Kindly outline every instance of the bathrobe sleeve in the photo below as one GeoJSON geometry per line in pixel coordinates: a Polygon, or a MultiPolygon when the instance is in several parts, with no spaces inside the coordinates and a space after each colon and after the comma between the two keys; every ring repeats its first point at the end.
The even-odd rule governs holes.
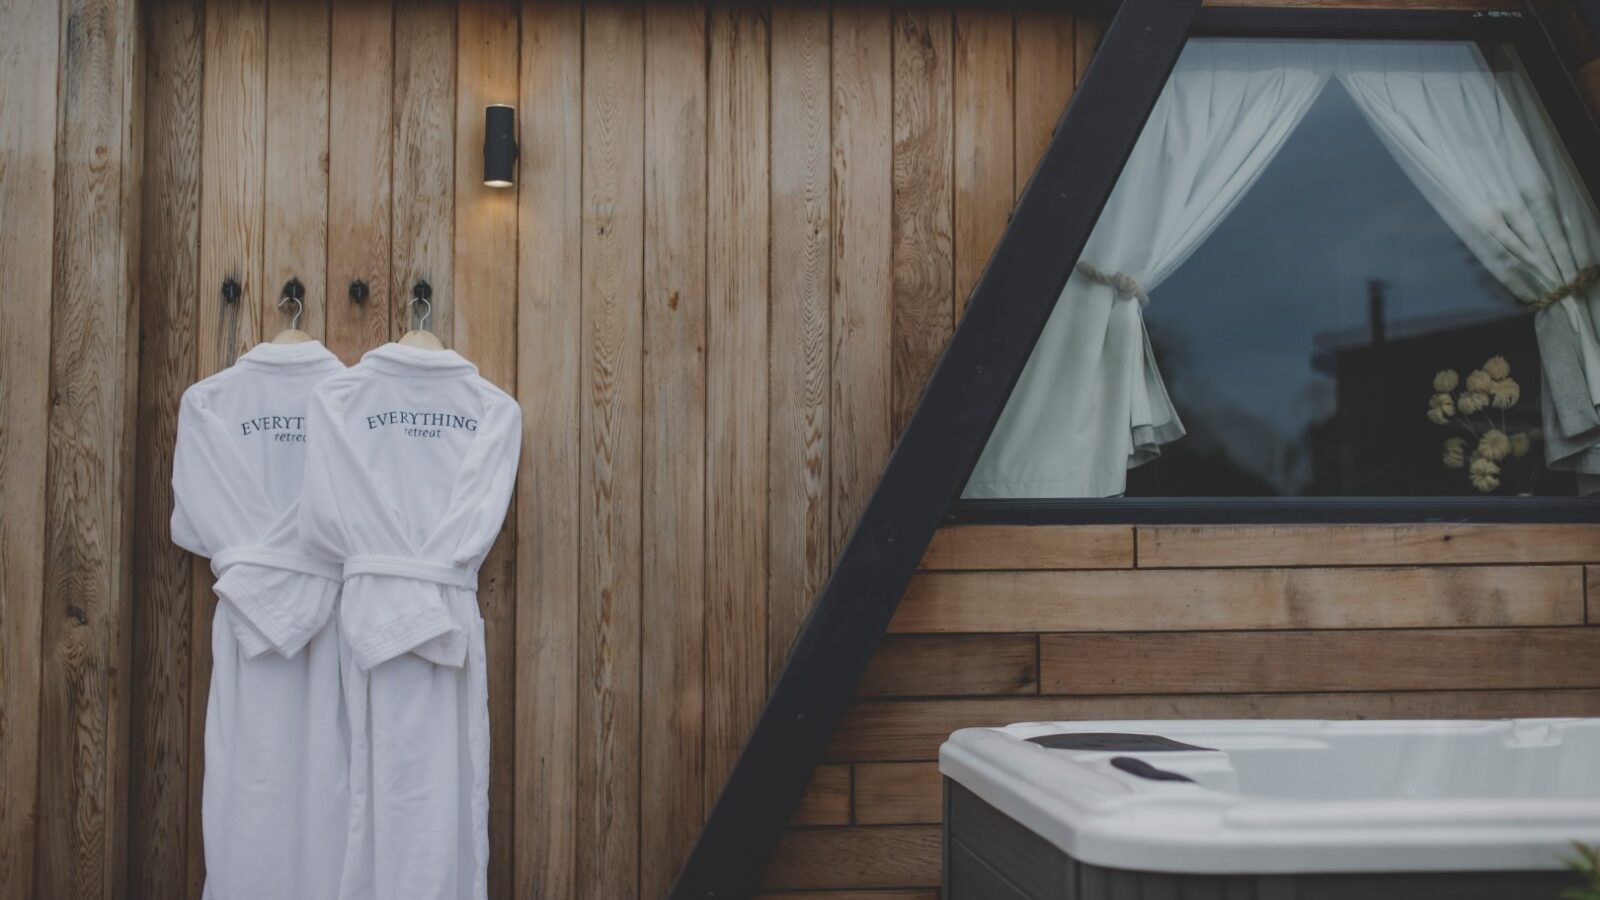
{"type": "Polygon", "coordinates": [[[493,415],[484,418],[493,424],[493,431],[479,438],[491,440],[492,451],[484,456],[482,472],[475,473],[477,502],[465,506],[459,534],[451,560],[452,564],[476,569],[484,560],[501,530],[512,496],[518,471],[522,425],[520,406],[508,395],[486,383],[486,406],[493,408],[493,415]]]}
{"type": "Polygon", "coordinates": [[[243,653],[252,659],[272,650],[291,658],[328,620],[339,585],[312,562],[298,558],[292,532],[262,535],[261,529],[276,518],[253,473],[245,472],[226,425],[206,404],[205,381],[186,392],[180,406],[178,434],[174,452],[172,537],[176,544],[211,560],[217,598],[233,612],[228,618],[243,653]]]}

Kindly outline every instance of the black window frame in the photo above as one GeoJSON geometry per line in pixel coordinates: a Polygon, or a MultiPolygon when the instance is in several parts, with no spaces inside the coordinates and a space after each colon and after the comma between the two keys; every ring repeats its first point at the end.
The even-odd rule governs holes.
{"type": "MultiPolygon", "coordinates": [[[[1256,524],[1551,523],[1600,521],[1600,500],[1580,497],[1170,497],[956,499],[945,516],[946,525],[1010,524],[1256,524]]],[[[1536,15],[1514,11],[1475,11],[1232,7],[1203,7],[1197,12],[1185,41],[1197,37],[1250,37],[1296,39],[1371,39],[1493,42],[1511,47],[1543,104],[1586,189],[1600,208],[1600,129],[1536,15]]]]}

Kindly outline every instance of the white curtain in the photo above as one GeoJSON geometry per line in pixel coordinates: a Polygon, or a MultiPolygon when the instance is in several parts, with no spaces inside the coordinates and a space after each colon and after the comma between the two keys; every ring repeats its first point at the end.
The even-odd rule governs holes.
{"type": "Polygon", "coordinates": [[[1243,40],[1190,41],[1155,106],[1075,270],[1066,285],[965,491],[967,498],[1038,497],[1105,497],[1123,493],[1127,469],[1156,458],[1160,446],[1184,434],[1156,367],[1141,312],[1150,292],[1198,247],[1246,193],[1295,128],[1326,81],[1325,67],[1310,64],[1292,43],[1243,40]]]}
{"type": "Polygon", "coordinates": [[[1558,139],[1524,77],[1504,60],[1492,67],[1474,43],[1373,43],[1349,44],[1339,66],[1339,78],[1414,184],[1488,271],[1520,300],[1536,309],[1535,325],[1543,372],[1543,412],[1547,465],[1591,475],[1600,474],[1600,419],[1594,399],[1600,396],[1600,290],[1593,284],[1600,275],[1600,229],[1590,197],[1576,179],[1558,139]]]}

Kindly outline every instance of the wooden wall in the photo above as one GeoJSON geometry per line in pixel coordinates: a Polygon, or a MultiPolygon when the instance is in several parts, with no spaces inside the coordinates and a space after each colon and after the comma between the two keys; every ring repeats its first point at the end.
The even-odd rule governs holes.
{"type": "Polygon", "coordinates": [[[957,527],[939,532],[835,738],[809,795],[802,828],[791,828],[766,878],[773,890],[868,892],[829,894],[836,899],[935,900],[940,873],[938,747],[953,729],[1024,721],[1148,718],[1415,718],[1600,715],[1600,526],[1424,526],[1088,527],[957,527]]]}
{"type": "MultiPolygon", "coordinates": [[[[285,325],[274,301],[291,276],[308,287],[306,328],[348,359],[406,330],[405,299],[419,277],[434,285],[434,329],[522,402],[527,430],[515,510],[482,575],[493,711],[492,896],[607,899],[662,896],[736,754],[792,637],[856,516],[1100,33],[1095,18],[1035,9],[462,0],[65,0],[0,6],[0,509],[0,897],[199,897],[201,728],[209,671],[210,572],[168,540],[173,426],[181,390],[285,325]],[[516,189],[480,185],[482,106],[517,104],[522,152],[516,189]]],[[[1430,537],[1409,557],[1369,535],[1327,558],[1319,532],[1239,545],[1223,530],[1159,536],[1147,530],[969,530],[941,537],[771,872],[773,890],[857,900],[930,896],[930,761],[941,735],[959,725],[1067,715],[1415,714],[1593,707],[1591,686],[1566,662],[1558,685],[1528,662],[1584,649],[1572,598],[1594,554],[1589,531],[1496,531],[1470,559],[1430,537]],[[1455,657],[1481,665],[1451,691],[1444,669],[1361,676],[1328,662],[1287,670],[1276,638],[1319,647],[1323,625],[1367,659],[1461,624],[1455,657]],[[1154,650],[1213,662],[1214,697],[1170,667],[1113,684],[1094,661],[1154,650]],[[1343,578],[1353,573],[1396,597],[1401,614],[1345,610],[1343,578]]]]}

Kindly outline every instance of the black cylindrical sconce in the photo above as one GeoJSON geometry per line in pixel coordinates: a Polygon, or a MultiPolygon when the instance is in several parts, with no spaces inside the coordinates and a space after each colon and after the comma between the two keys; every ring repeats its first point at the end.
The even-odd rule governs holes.
{"type": "Polygon", "coordinates": [[[484,184],[493,187],[509,187],[513,185],[515,161],[518,153],[515,137],[516,131],[514,107],[497,104],[487,106],[485,112],[484,184]]]}

